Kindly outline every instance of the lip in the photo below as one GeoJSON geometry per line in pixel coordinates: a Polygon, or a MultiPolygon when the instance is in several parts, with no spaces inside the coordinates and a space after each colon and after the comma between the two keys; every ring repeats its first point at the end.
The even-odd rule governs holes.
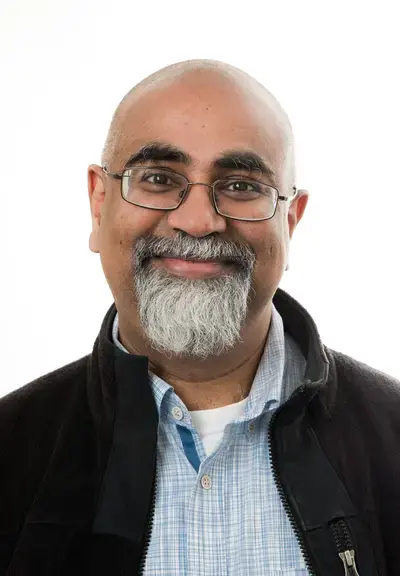
{"type": "Polygon", "coordinates": [[[153,259],[153,263],[156,267],[161,266],[176,275],[191,278],[203,278],[218,275],[232,267],[232,264],[220,261],[206,260],[208,261],[193,261],[189,260],[165,257],[162,257],[153,259]]]}

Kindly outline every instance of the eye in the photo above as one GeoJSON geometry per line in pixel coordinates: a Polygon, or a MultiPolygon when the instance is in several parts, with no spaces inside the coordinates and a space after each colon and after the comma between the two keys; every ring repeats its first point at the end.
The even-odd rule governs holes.
{"type": "Polygon", "coordinates": [[[254,181],[250,180],[239,179],[231,178],[227,179],[219,182],[217,189],[222,192],[232,197],[254,198],[263,193],[263,185],[254,181]]]}
{"type": "Polygon", "coordinates": [[[248,192],[259,191],[259,188],[256,183],[251,182],[243,180],[229,180],[225,182],[224,189],[231,191],[244,192],[248,192]]]}
{"type": "Polygon", "coordinates": [[[171,178],[171,177],[164,173],[156,172],[158,173],[147,173],[143,174],[142,179],[142,181],[150,183],[150,184],[166,186],[164,185],[171,185],[173,182],[171,178]]]}

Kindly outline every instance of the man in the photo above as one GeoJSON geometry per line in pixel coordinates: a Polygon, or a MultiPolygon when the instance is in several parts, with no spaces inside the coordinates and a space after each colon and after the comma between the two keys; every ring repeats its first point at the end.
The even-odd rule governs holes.
{"type": "Polygon", "coordinates": [[[235,68],[215,61],[188,61],[158,71],[130,91],[114,113],[100,166],[91,165],[87,173],[92,222],[90,249],[99,255],[114,301],[104,319],[92,353],[7,395],[0,403],[1,440],[0,575],[204,575],[261,576],[270,575],[398,575],[400,571],[400,382],[323,345],[313,319],[299,303],[278,287],[287,265],[290,239],[307,206],[308,192],[296,189],[293,140],[289,119],[271,94],[255,80],[235,68]]]}

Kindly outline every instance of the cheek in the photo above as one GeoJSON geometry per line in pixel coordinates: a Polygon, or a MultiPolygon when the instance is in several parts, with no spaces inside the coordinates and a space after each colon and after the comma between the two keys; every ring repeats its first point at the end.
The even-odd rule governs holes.
{"type": "Polygon", "coordinates": [[[258,240],[254,245],[256,250],[257,259],[257,263],[254,274],[255,283],[260,287],[265,286],[262,290],[274,291],[279,284],[286,266],[286,245],[282,228],[274,224],[269,226],[262,240],[258,240]]]}
{"type": "Polygon", "coordinates": [[[277,212],[274,218],[268,221],[266,221],[262,227],[255,227],[247,231],[247,237],[250,243],[256,251],[257,260],[260,265],[266,265],[270,266],[279,262],[284,252],[285,240],[283,227],[279,217],[279,213],[277,212]]]}
{"type": "Polygon", "coordinates": [[[126,278],[131,276],[131,264],[133,237],[132,226],[128,224],[124,215],[117,215],[112,219],[106,219],[101,227],[100,240],[100,254],[102,266],[108,283],[115,298],[115,293],[120,290],[122,286],[126,284],[126,278]]]}
{"type": "Polygon", "coordinates": [[[104,219],[102,228],[101,241],[102,247],[104,252],[118,257],[119,254],[126,252],[128,245],[131,248],[135,232],[138,227],[134,220],[121,203],[116,204],[118,205],[111,206],[104,219]]]}
{"type": "Polygon", "coordinates": [[[272,269],[279,268],[285,256],[285,244],[281,238],[275,236],[269,238],[269,242],[265,243],[260,254],[260,261],[262,265],[267,266],[272,269]]]}

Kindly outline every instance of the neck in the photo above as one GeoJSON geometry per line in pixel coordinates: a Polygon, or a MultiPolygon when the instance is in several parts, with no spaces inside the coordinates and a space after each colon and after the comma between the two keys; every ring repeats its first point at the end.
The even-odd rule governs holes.
{"type": "Polygon", "coordinates": [[[149,369],[173,387],[175,392],[189,410],[203,410],[216,408],[239,402],[248,396],[264,350],[271,322],[272,304],[270,303],[260,315],[242,330],[241,341],[233,348],[223,355],[210,357],[205,360],[195,360],[188,358],[168,358],[149,347],[141,336],[139,325],[133,326],[129,319],[119,317],[119,333],[120,341],[130,353],[147,356],[149,360],[149,369]]]}

